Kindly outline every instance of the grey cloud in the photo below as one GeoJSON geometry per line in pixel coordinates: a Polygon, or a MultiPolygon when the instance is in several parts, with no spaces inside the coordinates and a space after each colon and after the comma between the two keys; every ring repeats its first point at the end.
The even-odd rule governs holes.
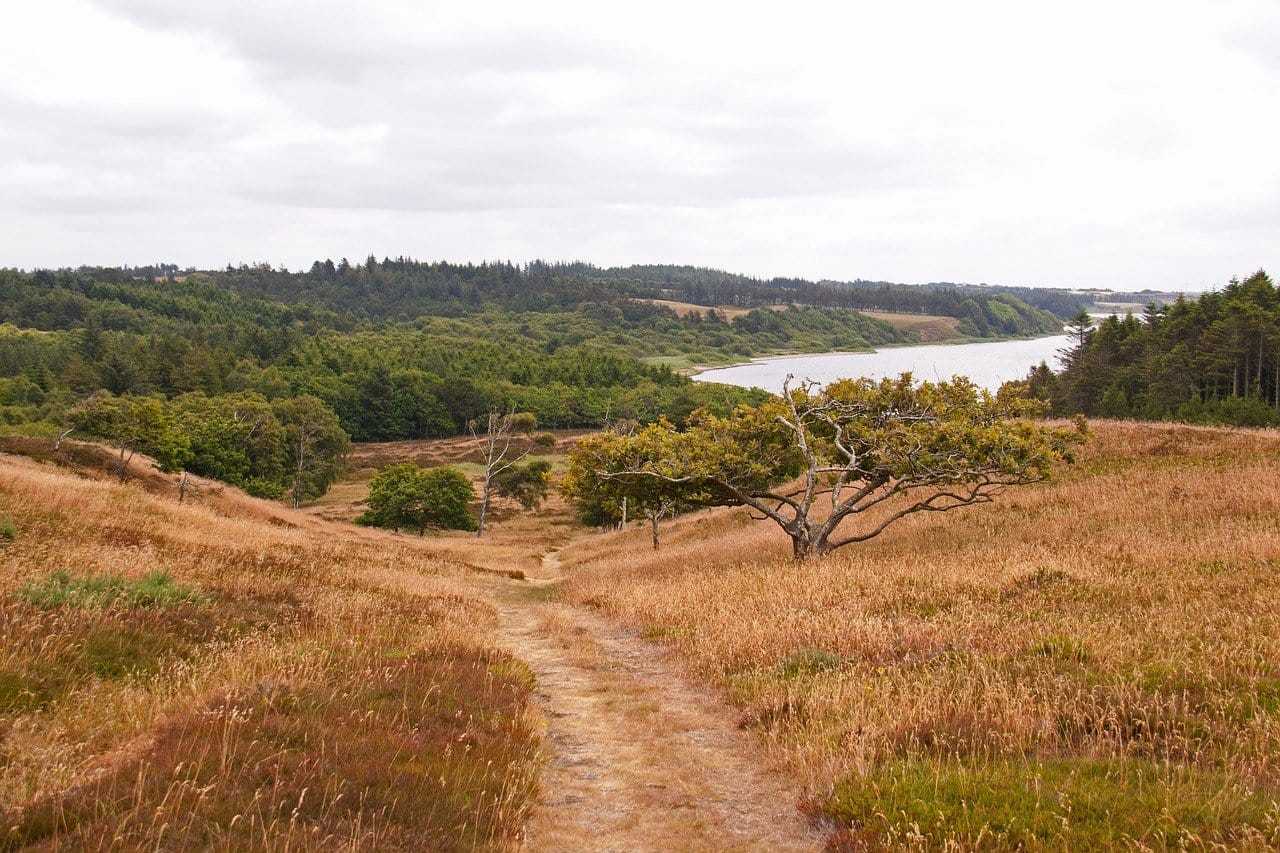
{"type": "MultiPolygon", "coordinates": [[[[845,56],[807,44],[825,34],[815,27],[800,40],[773,42],[768,27],[735,43],[724,32],[752,18],[749,10],[691,31],[663,23],[662,10],[618,24],[602,6],[591,28],[549,9],[518,24],[496,18],[446,27],[420,2],[96,0],[96,5],[158,45],[182,44],[191,61],[156,63],[154,93],[144,73],[127,77],[140,92],[100,90],[101,98],[0,85],[0,199],[22,224],[0,238],[0,264],[106,261],[162,257],[203,264],[256,258],[301,265],[315,255],[407,254],[455,257],[575,257],[603,261],[694,261],[752,272],[910,279],[1077,280],[1122,284],[1119,260],[1127,248],[1152,274],[1203,281],[1225,256],[1252,251],[1263,264],[1280,211],[1246,201],[1259,186],[1280,189],[1274,158],[1222,148],[1207,134],[1275,134],[1274,92],[1232,89],[1245,75],[1233,51],[1265,52],[1242,85],[1277,76],[1264,21],[1252,45],[1189,34],[1200,61],[1194,79],[1170,66],[1149,75],[1142,39],[1133,40],[1132,56],[1104,55],[1078,70],[1000,64],[1008,33],[974,34],[959,63],[938,44],[858,66],[859,55],[878,46],[861,42],[845,56]],[[1239,97],[1240,125],[1222,121],[1209,85],[1239,97]],[[987,56],[993,64],[969,80],[964,73],[987,56]],[[1203,179],[1222,167],[1221,189],[1203,179]]],[[[86,57],[61,54],[54,29],[46,54],[90,77],[112,54],[106,43],[86,57]]]]}

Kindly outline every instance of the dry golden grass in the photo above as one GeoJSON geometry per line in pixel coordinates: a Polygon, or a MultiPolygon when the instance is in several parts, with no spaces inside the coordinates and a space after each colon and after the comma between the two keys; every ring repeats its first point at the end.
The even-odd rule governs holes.
{"type": "Polygon", "coordinates": [[[332,524],[227,489],[184,506],[141,487],[82,477],[25,459],[0,455],[0,517],[11,519],[17,536],[0,550],[0,848],[449,849],[514,845],[536,792],[540,725],[528,703],[533,681],[522,663],[493,648],[495,612],[464,580],[466,568],[410,538],[332,524]],[[130,580],[163,570],[196,596],[151,607],[119,600],[95,606],[48,605],[23,591],[60,570],[77,580],[111,575],[130,580]]]}
{"type": "MultiPolygon", "coordinates": [[[[749,313],[751,309],[731,306],[708,306],[671,300],[653,299],[638,299],[635,301],[666,307],[682,318],[694,314],[705,314],[710,311],[714,311],[725,320],[730,320],[749,313]]],[[[774,309],[779,309],[786,306],[779,306],[774,309]]]]}
{"type": "MultiPolygon", "coordinates": [[[[927,343],[951,340],[959,337],[959,320],[953,317],[871,310],[861,310],[860,313],[888,323],[898,329],[915,334],[920,342],[927,343]]],[[[730,306],[708,306],[670,300],[650,299],[638,299],[640,301],[669,308],[681,317],[715,311],[722,319],[729,321],[749,313],[752,309],[730,306]]],[[[769,306],[770,310],[784,311],[790,306],[783,304],[769,306]]]]}
{"type": "Polygon", "coordinates": [[[778,757],[809,782],[809,807],[844,824],[841,844],[927,847],[1280,846],[1280,437],[1276,433],[1100,422],[1077,464],[1052,483],[1011,493],[994,505],[904,521],[876,540],[803,565],[792,564],[786,539],[771,523],[750,521],[740,510],[702,513],[669,526],[661,553],[650,552],[642,530],[594,537],[563,550],[569,600],[592,605],[670,645],[741,707],[742,724],[761,733],[778,757]]]}
{"type": "Polygon", "coordinates": [[[927,343],[950,340],[959,337],[959,319],[954,317],[869,310],[859,312],[888,323],[901,331],[914,333],[920,342],[927,343]]]}

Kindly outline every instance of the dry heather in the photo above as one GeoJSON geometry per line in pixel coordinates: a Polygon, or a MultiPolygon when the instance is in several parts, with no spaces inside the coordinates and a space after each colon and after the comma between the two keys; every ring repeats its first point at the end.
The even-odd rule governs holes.
{"type": "Polygon", "coordinates": [[[792,564],[786,539],[769,523],[752,521],[739,511],[704,513],[673,524],[656,556],[638,531],[593,538],[563,551],[570,600],[591,604],[674,646],[701,675],[718,683],[779,757],[809,782],[808,808],[838,820],[845,830],[836,843],[923,847],[1280,846],[1280,437],[1276,433],[1101,422],[1077,464],[1052,483],[1011,493],[993,505],[904,521],[876,540],[805,565],[792,564]]]}
{"type": "Polygon", "coordinates": [[[538,721],[528,705],[533,680],[525,666],[492,646],[495,613],[460,580],[460,567],[406,538],[334,525],[237,494],[186,506],[133,486],[83,478],[31,461],[0,455],[0,515],[12,532],[0,544],[0,848],[125,849],[425,849],[505,847],[515,844],[535,792],[539,756],[538,721]]]}

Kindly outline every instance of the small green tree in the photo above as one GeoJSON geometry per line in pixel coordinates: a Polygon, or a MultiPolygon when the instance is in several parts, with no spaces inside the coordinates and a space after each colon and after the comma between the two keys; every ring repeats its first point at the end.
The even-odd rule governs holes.
{"type": "Polygon", "coordinates": [[[568,469],[561,485],[562,492],[577,506],[579,516],[584,522],[600,526],[615,523],[625,524],[627,517],[643,517],[649,521],[654,550],[660,546],[660,521],[711,503],[707,490],[698,484],[657,476],[630,476],[630,472],[641,470],[659,470],[674,451],[678,434],[668,422],[663,422],[632,432],[611,430],[581,439],[570,454],[568,469]]]}
{"type": "Polygon", "coordinates": [[[140,452],[152,456],[162,471],[177,471],[185,467],[191,459],[190,441],[171,409],[162,399],[127,395],[118,397],[104,390],[79,403],[69,414],[70,422],[76,431],[108,441],[117,447],[116,473],[121,481],[126,479],[129,465],[135,454],[140,452]]]}
{"type": "Polygon", "coordinates": [[[285,467],[292,472],[290,492],[294,506],[321,496],[339,476],[350,446],[350,440],[334,413],[318,398],[308,395],[274,401],[272,409],[284,433],[285,467]]]}
{"type": "Polygon", "coordinates": [[[423,469],[412,463],[402,463],[382,469],[371,481],[368,499],[368,509],[357,519],[357,523],[391,529],[411,529],[424,535],[428,528],[475,530],[477,525],[469,507],[476,497],[471,482],[457,469],[450,467],[423,469]]]}
{"type": "Polygon", "coordinates": [[[531,510],[539,506],[546,497],[550,487],[550,479],[551,463],[545,460],[536,459],[525,464],[515,465],[497,474],[494,479],[494,489],[499,495],[517,500],[525,510],[531,510]]]}
{"type": "Polygon", "coordinates": [[[262,497],[280,497],[290,482],[294,472],[286,467],[288,451],[285,432],[270,402],[262,395],[252,392],[212,396],[197,392],[178,396],[172,404],[191,443],[192,457],[189,468],[193,473],[233,484],[262,497]]]}

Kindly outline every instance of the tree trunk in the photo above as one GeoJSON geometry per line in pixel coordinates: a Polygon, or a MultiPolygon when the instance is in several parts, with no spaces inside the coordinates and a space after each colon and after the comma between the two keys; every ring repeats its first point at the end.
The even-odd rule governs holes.
{"type": "Polygon", "coordinates": [[[652,544],[653,550],[659,550],[659,515],[655,513],[650,515],[651,526],[652,544]]]}
{"type": "Polygon", "coordinates": [[[812,557],[820,557],[829,553],[833,550],[829,543],[829,535],[831,531],[826,531],[815,525],[814,529],[804,528],[787,529],[787,533],[791,536],[793,548],[793,558],[798,562],[802,562],[812,557]]]}
{"type": "Polygon", "coordinates": [[[798,526],[786,530],[792,540],[794,561],[803,562],[815,553],[813,538],[810,530],[805,527],[798,526]]]}
{"type": "Polygon", "coordinates": [[[296,509],[300,508],[301,497],[300,492],[305,461],[305,438],[300,433],[298,445],[298,455],[292,498],[293,507],[296,509]]]}
{"type": "Polygon", "coordinates": [[[478,539],[482,536],[488,508],[490,501],[490,483],[487,476],[482,488],[481,504],[478,515],[478,522],[476,536],[478,539]]]}
{"type": "Polygon", "coordinates": [[[117,468],[117,473],[120,483],[126,482],[128,474],[128,467],[135,452],[133,449],[128,449],[123,445],[120,450],[117,468]]]}

